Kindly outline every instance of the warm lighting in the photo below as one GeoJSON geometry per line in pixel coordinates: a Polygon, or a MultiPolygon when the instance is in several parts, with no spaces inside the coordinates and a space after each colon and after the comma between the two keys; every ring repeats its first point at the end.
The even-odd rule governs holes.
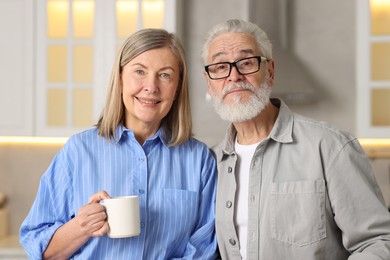
{"type": "Polygon", "coordinates": [[[370,158],[390,158],[390,139],[388,138],[358,138],[359,142],[367,155],[370,158]]]}
{"type": "Polygon", "coordinates": [[[67,27],[68,21],[69,5],[67,0],[49,0],[47,3],[47,17],[48,21],[47,22],[48,38],[67,38],[68,25],[67,27]]]}
{"type": "Polygon", "coordinates": [[[163,28],[164,24],[164,1],[162,0],[144,0],[142,4],[143,28],[163,28]]]}
{"type": "Polygon", "coordinates": [[[390,148],[390,138],[360,138],[358,139],[361,145],[368,146],[389,146],[390,148]]]}
{"type": "Polygon", "coordinates": [[[62,145],[69,139],[66,137],[41,137],[21,136],[0,136],[0,145],[3,144],[30,144],[45,145],[49,144],[58,145],[62,145]]]}
{"type": "Polygon", "coordinates": [[[138,0],[117,0],[116,5],[116,12],[117,32],[117,36],[120,38],[126,38],[137,30],[138,10],[138,0]]]}
{"type": "Polygon", "coordinates": [[[371,3],[372,7],[380,8],[381,7],[390,7],[390,1],[388,0],[371,0],[371,3]]]}
{"type": "Polygon", "coordinates": [[[117,36],[122,39],[127,37],[139,29],[144,28],[164,28],[164,17],[165,7],[164,0],[116,0],[116,12],[117,32],[117,36]]]}
{"type": "Polygon", "coordinates": [[[390,34],[390,1],[388,0],[371,0],[370,2],[371,14],[372,18],[371,19],[371,26],[372,34],[390,34]]]}
{"type": "Polygon", "coordinates": [[[77,38],[92,38],[93,34],[94,16],[95,11],[94,8],[94,2],[91,0],[75,0],[73,3],[73,25],[74,37],[77,38]]]}

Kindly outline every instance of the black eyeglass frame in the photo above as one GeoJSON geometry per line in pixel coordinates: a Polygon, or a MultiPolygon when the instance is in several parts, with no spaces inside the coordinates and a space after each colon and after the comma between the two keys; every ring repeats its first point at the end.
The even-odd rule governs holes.
{"type": "Polygon", "coordinates": [[[247,75],[255,73],[259,71],[261,66],[261,62],[267,62],[271,59],[269,59],[263,56],[250,56],[252,57],[248,57],[240,59],[234,62],[220,62],[211,64],[204,66],[205,70],[207,73],[210,79],[215,80],[223,79],[229,77],[231,73],[232,67],[235,67],[238,73],[242,75],[247,75]],[[237,67],[237,63],[241,62],[243,60],[250,59],[252,58],[256,58],[258,61],[258,66],[257,70],[253,71],[254,72],[244,73],[240,72],[239,68],[237,67]],[[210,66],[218,65],[219,64],[229,64],[229,72],[227,76],[216,78],[214,76],[214,78],[210,76],[209,69],[210,66]]]}

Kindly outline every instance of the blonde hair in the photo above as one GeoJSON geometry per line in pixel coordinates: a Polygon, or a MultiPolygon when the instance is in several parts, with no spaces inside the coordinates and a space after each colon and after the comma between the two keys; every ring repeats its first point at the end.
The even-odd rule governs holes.
{"type": "Polygon", "coordinates": [[[144,52],[154,49],[169,47],[178,60],[180,73],[179,78],[179,84],[175,100],[169,112],[162,120],[163,134],[167,139],[170,146],[178,145],[189,139],[192,135],[192,122],[188,86],[187,66],[185,60],[185,51],[179,39],[174,34],[170,33],[163,29],[144,29],[135,33],[128,37],[121,47],[114,64],[111,75],[106,103],[97,125],[99,135],[109,139],[112,137],[116,138],[116,128],[121,124],[125,124],[125,107],[122,100],[120,88],[121,82],[121,74],[124,66],[133,59],[144,52]]]}

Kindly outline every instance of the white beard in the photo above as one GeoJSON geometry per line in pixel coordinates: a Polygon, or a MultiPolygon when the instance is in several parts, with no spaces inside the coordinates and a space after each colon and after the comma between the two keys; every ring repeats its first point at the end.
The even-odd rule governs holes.
{"type": "Polygon", "coordinates": [[[220,97],[217,97],[215,93],[211,90],[211,95],[216,111],[220,116],[224,120],[231,122],[241,122],[246,121],[252,119],[261,113],[270,101],[271,89],[266,76],[263,82],[257,90],[249,83],[240,82],[234,83],[225,87],[220,97]],[[253,93],[249,100],[244,102],[240,101],[240,97],[238,96],[235,97],[232,104],[224,104],[224,98],[231,89],[246,89],[252,91],[253,93]]]}

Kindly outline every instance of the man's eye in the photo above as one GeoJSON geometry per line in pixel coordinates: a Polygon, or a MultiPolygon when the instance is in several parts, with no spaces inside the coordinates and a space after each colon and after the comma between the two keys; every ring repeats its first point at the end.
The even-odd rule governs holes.
{"type": "Polygon", "coordinates": [[[216,70],[224,70],[228,69],[228,65],[226,64],[219,64],[218,66],[217,64],[216,70]]]}
{"type": "Polygon", "coordinates": [[[250,61],[246,60],[248,61],[244,61],[238,65],[241,66],[246,67],[251,66],[254,64],[252,63],[254,62],[250,61]]]}

